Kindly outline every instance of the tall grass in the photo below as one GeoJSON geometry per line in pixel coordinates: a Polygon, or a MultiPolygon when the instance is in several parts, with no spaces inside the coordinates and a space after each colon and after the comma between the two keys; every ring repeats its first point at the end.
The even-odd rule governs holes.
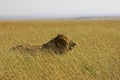
{"type": "Polygon", "coordinates": [[[67,21],[63,21],[59,20],[61,21],[0,21],[0,80],[119,80],[120,78],[120,20],[99,20],[83,21],[75,20],[67,21]],[[33,45],[42,44],[48,41],[60,33],[64,33],[74,41],[78,44],[77,45],[76,47],[73,51],[66,54],[60,55],[45,53],[32,53],[35,55],[31,55],[27,53],[22,53],[11,51],[9,51],[9,48],[20,44],[27,45],[33,45]]]}

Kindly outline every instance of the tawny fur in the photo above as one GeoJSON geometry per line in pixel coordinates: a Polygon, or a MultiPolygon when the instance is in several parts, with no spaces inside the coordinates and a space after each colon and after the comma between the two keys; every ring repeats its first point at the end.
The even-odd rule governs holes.
{"type": "Polygon", "coordinates": [[[32,45],[34,46],[28,45],[19,45],[15,47],[11,48],[14,50],[17,50],[21,52],[31,52],[42,51],[46,51],[51,52],[58,53],[62,54],[60,53],[65,53],[69,51],[70,51],[75,47],[76,43],[75,43],[69,39],[63,34],[58,34],[57,36],[48,42],[42,45],[43,46],[39,45],[32,45]]]}

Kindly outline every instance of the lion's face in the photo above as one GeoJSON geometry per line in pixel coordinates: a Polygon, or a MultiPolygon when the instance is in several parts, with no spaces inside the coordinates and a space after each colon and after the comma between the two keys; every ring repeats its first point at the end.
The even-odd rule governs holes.
{"type": "Polygon", "coordinates": [[[51,49],[51,50],[56,52],[57,53],[62,53],[67,52],[73,50],[74,46],[75,48],[76,43],[75,43],[71,40],[67,38],[69,37],[66,37],[66,36],[62,34],[58,34],[58,35],[47,43],[42,46],[42,48],[47,49],[51,49]]]}
{"type": "Polygon", "coordinates": [[[74,42],[70,40],[69,45],[69,50],[74,50],[72,49],[76,46],[76,42],[75,44],[74,42]]]}

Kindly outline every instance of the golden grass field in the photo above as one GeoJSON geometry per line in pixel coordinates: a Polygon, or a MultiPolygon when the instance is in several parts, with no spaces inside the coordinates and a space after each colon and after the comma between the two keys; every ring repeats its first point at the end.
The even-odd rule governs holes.
{"type": "Polygon", "coordinates": [[[50,21],[0,21],[0,80],[120,80],[120,20],[60,20],[52,21],[48,20],[50,21]],[[63,33],[67,35],[71,39],[75,42],[77,43],[77,45],[73,50],[72,52],[68,52],[67,54],[57,55],[59,54],[39,53],[32,53],[35,55],[31,55],[27,53],[22,53],[11,51],[9,51],[10,48],[20,44],[27,45],[36,45],[45,43],[55,37],[58,33],[63,33]]]}

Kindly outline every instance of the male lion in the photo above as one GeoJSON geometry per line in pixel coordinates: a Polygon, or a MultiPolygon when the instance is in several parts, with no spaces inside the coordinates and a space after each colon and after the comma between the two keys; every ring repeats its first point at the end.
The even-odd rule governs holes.
{"type": "Polygon", "coordinates": [[[57,53],[61,53],[59,54],[64,53],[65,53],[69,51],[70,51],[75,47],[76,43],[75,43],[69,39],[63,34],[58,34],[57,36],[48,42],[42,45],[43,46],[39,45],[33,45],[35,46],[26,45],[19,45],[15,47],[11,48],[14,50],[18,50],[20,52],[24,52],[22,51],[27,52],[28,52],[32,53],[38,51],[47,51],[53,53],[51,52],[57,53]]]}
{"type": "Polygon", "coordinates": [[[57,36],[45,44],[42,45],[42,49],[47,49],[52,51],[56,53],[65,53],[69,51],[70,51],[75,47],[76,43],[75,43],[69,39],[63,34],[58,34],[57,36]]]}

